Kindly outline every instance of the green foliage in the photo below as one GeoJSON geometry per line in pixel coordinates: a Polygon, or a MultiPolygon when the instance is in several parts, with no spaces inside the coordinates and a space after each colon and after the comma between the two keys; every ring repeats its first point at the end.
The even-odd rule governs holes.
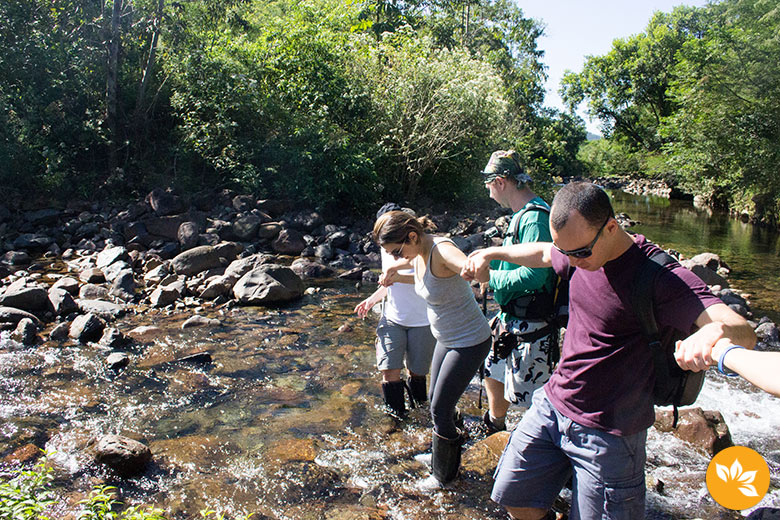
{"type": "Polygon", "coordinates": [[[44,513],[48,507],[55,502],[51,489],[52,475],[52,469],[46,465],[46,461],[43,459],[30,470],[21,470],[10,480],[0,483],[0,520],[48,520],[44,513]]]}

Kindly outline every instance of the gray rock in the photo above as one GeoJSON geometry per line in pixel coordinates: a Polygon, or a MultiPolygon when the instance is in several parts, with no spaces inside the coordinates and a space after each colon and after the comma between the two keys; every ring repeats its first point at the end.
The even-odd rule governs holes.
{"type": "Polygon", "coordinates": [[[0,323],[10,324],[16,326],[21,319],[28,318],[36,323],[40,323],[37,317],[30,313],[20,309],[10,307],[0,306],[0,323]]]}
{"type": "Polygon", "coordinates": [[[79,311],[86,313],[92,313],[104,319],[110,320],[120,317],[126,312],[126,308],[122,305],[98,299],[91,300],[77,299],[76,301],[79,306],[79,311]]]}
{"type": "Polygon", "coordinates": [[[729,287],[729,282],[715,271],[703,265],[698,264],[694,264],[689,261],[684,260],[680,263],[690,270],[700,278],[708,285],[718,285],[725,288],[729,287]]]}
{"type": "Polygon", "coordinates": [[[109,295],[108,289],[106,287],[92,283],[87,283],[80,288],[79,293],[79,299],[86,300],[94,300],[107,299],[109,295]]]}
{"type": "Polygon", "coordinates": [[[251,213],[236,220],[233,224],[233,233],[239,241],[251,241],[256,238],[259,227],[263,222],[261,218],[254,214],[251,213]]]}
{"type": "Polygon", "coordinates": [[[124,261],[116,261],[110,265],[103,268],[102,269],[106,281],[112,284],[120,274],[125,271],[131,271],[132,273],[132,268],[128,262],[124,261]]]}
{"type": "Polygon", "coordinates": [[[256,268],[240,278],[233,288],[234,295],[240,304],[247,305],[266,305],[283,303],[299,299],[303,295],[304,285],[300,277],[290,268],[275,264],[267,264],[256,268]]]}
{"type": "Polygon", "coordinates": [[[153,217],[152,218],[144,219],[142,222],[149,234],[155,236],[178,242],[178,230],[182,223],[187,221],[184,216],[175,216],[153,217]]]}
{"type": "Polygon", "coordinates": [[[293,229],[282,229],[275,240],[273,241],[272,246],[274,251],[281,254],[298,255],[306,246],[306,244],[301,233],[293,229]]]}
{"type": "Polygon", "coordinates": [[[208,326],[216,326],[220,325],[219,320],[205,317],[200,315],[194,315],[185,321],[182,325],[182,329],[197,327],[208,326]]]}
{"type": "Polygon", "coordinates": [[[219,267],[221,264],[219,255],[213,246],[199,246],[179,254],[171,262],[171,267],[175,273],[190,276],[211,268],[219,267]]]}
{"type": "Polygon", "coordinates": [[[45,310],[49,308],[50,304],[47,291],[41,287],[25,287],[19,288],[9,287],[0,297],[0,306],[11,307],[32,312],[45,310]]]}
{"type": "Polygon", "coordinates": [[[78,294],[79,288],[79,282],[75,279],[66,275],[65,277],[61,278],[54,283],[51,288],[61,289],[65,290],[72,295],[78,294]]]}
{"type": "Polygon", "coordinates": [[[129,365],[130,357],[125,353],[117,352],[113,352],[107,356],[106,361],[106,365],[112,370],[118,371],[125,367],[129,365]]]}
{"type": "Polygon", "coordinates": [[[150,449],[142,443],[129,438],[116,435],[106,435],[98,440],[95,449],[95,457],[98,462],[111,468],[120,475],[126,477],[136,475],[142,473],[150,461],[152,457],[150,449]]]}
{"type": "Polygon", "coordinates": [[[308,232],[312,231],[320,226],[324,225],[325,221],[319,213],[315,211],[301,211],[292,218],[292,224],[295,228],[304,230],[308,232]]]}
{"type": "Polygon", "coordinates": [[[163,287],[159,287],[154,290],[150,296],[150,302],[152,306],[158,308],[167,306],[175,302],[179,298],[181,293],[175,288],[163,287]]]}
{"type": "Polygon", "coordinates": [[[108,347],[114,349],[122,348],[129,342],[128,338],[116,328],[112,327],[106,327],[104,330],[98,343],[102,346],[108,347]]]}
{"type": "Polygon", "coordinates": [[[237,280],[250,271],[262,265],[273,263],[274,259],[271,255],[256,254],[235,260],[229,264],[225,272],[225,276],[233,277],[237,280]]]}
{"type": "Polygon", "coordinates": [[[18,323],[16,328],[11,335],[12,339],[17,341],[26,346],[34,345],[38,341],[37,332],[37,327],[34,321],[29,318],[22,318],[18,323]]]}
{"type": "Polygon", "coordinates": [[[225,296],[229,295],[237,279],[232,277],[223,275],[223,276],[214,277],[207,282],[205,288],[201,291],[199,296],[204,299],[212,300],[221,296],[225,296]]]}
{"type": "Polygon", "coordinates": [[[780,331],[776,325],[770,321],[766,321],[768,322],[761,323],[756,327],[755,332],[758,338],[766,343],[775,344],[780,343],[780,331]]]}
{"type": "Polygon", "coordinates": [[[234,261],[237,257],[244,249],[242,245],[234,242],[222,242],[213,247],[221,259],[223,257],[226,261],[230,262],[234,261]]]}
{"type": "Polygon", "coordinates": [[[249,195],[238,195],[233,198],[232,203],[233,208],[238,211],[243,212],[249,211],[256,208],[257,204],[257,200],[253,196],[249,195]]]}
{"type": "Polygon", "coordinates": [[[113,281],[109,294],[124,301],[129,301],[133,300],[135,296],[134,292],[136,286],[132,270],[126,269],[121,271],[113,281]]]}
{"type": "Polygon", "coordinates": [[[301,258],[294,260],[290,268],[303,279],[320,278],[332,277],[335,273],[333,269],[320,263],[301,258]]]}
{"type": "Polygon", "coordinates": [[[53,209],[43,209],[41,210],[32,211],[24,213],[24,219],[26,221],[34,226],[48,226],[57,224],[62,214],[59,210],[53,209]]]}
{"type": "Polygon", "coordinates": [[[45,250],[56,241],[53,238],[49,236],[41,234],[22,234],[15,239],[12,246],[16,249],[21,249],[41,251],[45,250]]]}
{"type": "Polygon", "coordinates": [[[70,323],[60,323],[53,328],[49,334],[49,339],[52,341],[62,341],[67,340],[69,336],[70,323]]]}
{"type": "Polygon", "coordinates": [[[91,268],[83,271],[79,274],[79,279],[86,283],[101,283],[105,281],[105,276],[101,269],[95,268],[91,268]]]}
{"type": "Polygon", "coordinates": [[[331,247],[337,249],[347,249],[350,244],[350,239],[349,234],[344,231],[340,230],[333,233],[328,236],[327,240],[331,247]]]}
{"type": "Polygon", "coordinates": [[[86,343],[90,341],[96,341],[100,339],[106,324],[97,316],[91,313],[86,314],[76,317],[70,325],[69,336],[74,339],[82,343],[86,343]]]}
{"type": "Polygon", "coordinates": [[[170,274],[169,264],[164,263],[148,271],[144,276],[144,280],[148,285],[152,285],[156,284],[160,282],[166,277],[170,274]]]}
{"type": "Polygon", "coordinates": [[[117,246],[113,247],[109,247],[105,249],[97,255],[96,265],[98,269],[103,269],[117,262],[128,262],[130,259],[127,249],[121,246],[117,246]]]}
{"type": "Polygon", "coordinates": [[[326,261],[330,260],[334,258],[334,253],[333,249],[329,244],[325,243],[326,244],[321,244],[316,247],[314,253],[316,257],[326,261]]]}
{"type": "Polygon", "coordinates": [[[31,262],[30,257],[28,253],[24,251],[9,251],[2,256],[2,262],[11,265],[25,265],[31,262]]]}
{"type": "Polygon", "coordinates": [[[188,221],[182,223],[179,227],[177,234],[179,243],[182,251],[185,251],[193,248],[197,246],[199,241],[199,227],[196,222],[188,221]]]}
{"type": "Polygon", "coordinates": [[[78,306],[69,292],[63,288],[52,286],[48,292],[48,298],[52,308],[53,308],[55,314],[59,316],[65,316],[78,310],[78,306]]]}

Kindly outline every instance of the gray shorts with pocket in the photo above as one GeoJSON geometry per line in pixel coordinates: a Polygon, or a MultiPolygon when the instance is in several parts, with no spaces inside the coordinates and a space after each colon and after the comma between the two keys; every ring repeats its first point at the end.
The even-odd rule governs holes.
{"type": "Polygon", "coordinates": [[[387,319],[383,316],[380,320],[376,330],[377,337],[376,344],[376,351],[377,369],[382,370],[400,369],[404,367],[404,358],[408,370],[413,373],[419,375],[427,374],[430,368],[432,356],[436,343],[429,326],[417,327],[405,327],[397,324],[387,319]]]}
{"type": "Polygon", "coordinates": [[[548,509],[569,478],[573,478],[570,520],[594,518],[614,520],[629,520],[645,518],[645,486],[646,430],[627,436],[619,436],[578,424],[557,411],[547,398],[543,387],[533,393],[533,404],[512,434],[499,462],[494,476],[495,480],[491,498],[503,506],[548,509]]]}

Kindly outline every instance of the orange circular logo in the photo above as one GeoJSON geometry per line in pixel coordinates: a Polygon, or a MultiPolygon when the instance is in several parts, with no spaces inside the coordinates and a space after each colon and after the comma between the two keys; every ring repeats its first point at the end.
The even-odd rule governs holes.
{"type": "Polygon", "coordinates": [[[714,500],[727,509],[736,510],[743,510],[757,505],[768,491],[770,476],[768,465],[761,455],[749,448],[741,446],[733,446],[719,452],[711,461],[706,472],[706,483],[709,491],[714,500]]]}

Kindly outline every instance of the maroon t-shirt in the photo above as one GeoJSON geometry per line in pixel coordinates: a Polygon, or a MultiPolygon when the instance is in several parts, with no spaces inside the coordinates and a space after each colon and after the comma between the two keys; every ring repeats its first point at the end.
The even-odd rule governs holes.
{"type": "MultiPolygon", "coordinates": [[[[600,429],[616,435],[631,435],[649,427],[654,421],[652,394],[654,371],[650,350],[631,303],[631,286],[639,265],[658,248],[640,235],[636,235],[632,246],[621,256],[593,272],[582,269],[573,269],[570,284],[569,320],[559,365],[544,388],[550,400],[560,413],[582,425],[600,429]]],[[[669,332],[669,328],[692,333],[696,329],[695,321],[704,309],[721,301],[712,294],[701,279],[677,263],[673,263],[657,276],[653,308],[661,336],[669,332]]],[[[552,266],[560,276],[567,277],[569,258],[552,248],[552,266]]]]}

